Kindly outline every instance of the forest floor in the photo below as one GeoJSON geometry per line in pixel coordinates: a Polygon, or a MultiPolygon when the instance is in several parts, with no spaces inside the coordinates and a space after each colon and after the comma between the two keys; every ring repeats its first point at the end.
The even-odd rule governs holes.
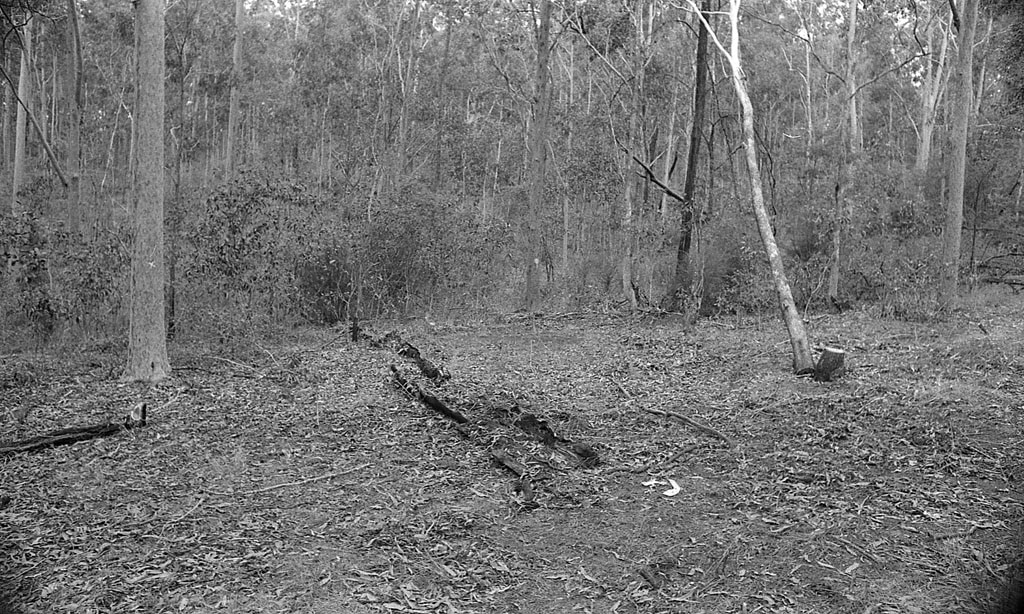
{"type": "Polygon", "coordinates": [[[124,351],[109,346],[0,356],[0,444],[70,426],[119,420],[141,401],[148,405],[148,425],[109,437],[0,459],[0,590],[19,612],[306,612],[319,614],[389,612],[777,612],[838,614],[989,612],[1002,595],[1024,549],[1024,298],[1007,297],[975,305],[949,322],[915,323],[878,319],[863,311],[808,319],[813,344],[846,348],[850,372],[833,384],[792,376],[786,331],[774,317],[706,320],[687,332],[672,318],[579,314],[430,325],[422,321],[374,325],[379,333],[394,329],[453,376],[432,391],[470,416],[485,398],[512,400],[542,418],[561,436],[591,446],[601,457],[597,467],[572,466],[539,443],[523,460],[537,478],[530,493],[490,453],[490,441],[468,438],[447,419],[400,393],[391,383],[390,363],[413,375],[412,365],[391,350],[349,340],[345,330],[302,329],[283,339],[171,345],[174,378],[152,388],[118,381],[124,351]],[[727,436],[727,442],[650,409],[680,413],[727,436]],[[9,414],[31,407],[22,423],[9,414]]]}

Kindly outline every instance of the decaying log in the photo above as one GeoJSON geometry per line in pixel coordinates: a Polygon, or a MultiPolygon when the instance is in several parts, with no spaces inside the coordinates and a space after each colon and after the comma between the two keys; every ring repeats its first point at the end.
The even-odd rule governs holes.
{"type": "Polygon", "coordinates": [[[450,379],[450,375],[444,367],[439,367],[430,361],[422,357],[418,348],[407,342],[402,342],[397,351],[398,354],[410,360],[415,363],[423,375],[439,384],[450,379]]]}
{"type": "Polygon", "coordinates": [[[419,401],[457,423],[462,424],[467,423],[468,419],[459,411],[451,408],[432,394],[428,392],[415,383],[403,377],[396,366],[392,364],[390,366],[393,376],[393,380],[397,387],[412,399],[419,401]]]}
{"type": "Polygon", "coordinates": [[[33,452],[54,447],[108,436],[146,425],[146,404],[142,403],[134,409],[120,422],[111,422],[95,425],[62,429],[47,434],[8,444],[0,445],[0,458],[20,453],[33,452]]]}
{"type": "MultiPolygon", "coordinates": [[[[486,400],[479,404],[468,404],[465,409],[484,410],[483,414],[469,418],[461,411],[446,404],[400,371],[396,365],[391,363],[392,383],[409,398],[422,403],[453,421],[455,430],[472,443],[485,447],[493,460],[510,471],[516,478],[516,492],[521,493],[521,504],[526,508],[537,507],[535,500],[538,484],[547,479],[547,468],[554,469],[553,458],[547,455],[540,459],[526,446],[522,446],[522,438],[503,435],[503,428],[515,428],[569,460],[569,465],[587,468],[596,466],[599,462],[599,455],[591,446],[559,437],[544,420],[531,413],[523,412],[516,401],[486,400]],[[529,466],[525,459],[533,459],[529,466]]],[[[403,357],[416,364],[420,372],[436,384],[441,384],[449,378],[448,372],[423,358],[418,348],[394,335],[388,345],[403,357]]],[[[359,338],[373,340],[361,329],[359,338]]]]}
{"type": "Polygon", "coordinates": [[[507,468],[520,478],[527,474],[528,470],[526,466],[511,456],[506,450],[499,448],[494,448],[490,450],[490,455],[498,462],[507,468]]]}
{"type": "Polygon", "coordinates": [[[840,349],[830,347],[826,347],[822,352],[815,366],[814,373],[814,380],[826,382],[833,381],[841,377],[845,372],[845,351],[840,349]]]}
{"type": "Polygon", "coordinates": [[[596,467],[600,462],[599,454],[590,446],[584,443],[574,442],[555,433],[546,421],[529,412],[525,412],[516,401],[505,397],[493,400],[485,400],[474,404],[474,408],[487,412],[490,418],[504,426],[515,427],[533,439],[560,453],[576,465],[586,468],[596,467]]]}

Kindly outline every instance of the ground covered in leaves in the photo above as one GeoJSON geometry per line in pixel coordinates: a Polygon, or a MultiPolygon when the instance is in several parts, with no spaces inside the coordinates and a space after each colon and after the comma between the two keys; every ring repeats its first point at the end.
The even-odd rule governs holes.
{"type": "Polygon", "coordinates": [[[469,438],[448,420],[394,388],[389,364],[415,377],[415,369],[389,348],[351,341],[346,330],[302,330],[289,338],[218,345],[172,344],[173,380],[151,388],[117,380],[124,356],[116,347],[2,356],[0,418],[6,442],[73,425],[119,420],[141,402],[147,403],[149,424],[116,436],[0,459],[0,588],[18,612],[645,612],[713,612],[902,613],[991,611],[1020,562],[1024,508],[1024,303],[1009,301],[972,310],[944,323],[881,321],[864,312],[810,319],[813,343],[847,349],[851,369],[838,383],[820,383],[791,375],[785,330],[774,318],[709,320],[686,332],[675,319],[584,314],[497,318],[471,323],[373,323],[378,333],[394,330],[451,373],[451,380],[420,384],[468,414],[496,398],[533,412],[564,438],[589,445],[601,458],[597,467],[571,466],[536,441],[522,460],[536,479],[530,492],[490,454],[492,444],[518,435],[495,423],[493,440],[469,438]],[[651,409],[677,413],[723,434],[724,440],[651,409]]]}

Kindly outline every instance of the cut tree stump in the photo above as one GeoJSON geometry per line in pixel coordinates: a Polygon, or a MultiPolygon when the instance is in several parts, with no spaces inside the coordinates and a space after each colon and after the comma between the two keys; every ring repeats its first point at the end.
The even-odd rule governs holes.
{"type": "Polygon", "coordinates": [[[837,348],[826,347],[822,352],[815,367],[814,374],[814,380],[825,382],[835,381],[845,373],[845,351],[837,348]]]}
{"type": "Polygon", "coordinates": [[[138,427],[145,426],[146,422],[146,404],[142,403],[134,409],[120,422],[110,422],[91,426],[75,427],[54,431],[47,434],[8,444],[0,445],[0,458],[20,453],[33,452],[58,446],[71,444],[92,439],[109,436],[138,427]]]}

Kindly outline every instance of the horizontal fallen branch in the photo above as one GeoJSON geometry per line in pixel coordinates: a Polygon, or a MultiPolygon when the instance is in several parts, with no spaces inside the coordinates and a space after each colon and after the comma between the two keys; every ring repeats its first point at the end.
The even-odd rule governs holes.
{"type": "Polygon", "coordinates": [[[725,442],[727,447],[731,448],[733,445],[730,439],[720,432],[713,428],[702,424],[680,413],[650,408],[643,408],[643,411],[656,415],[674,418],[704,433],[719,439],[725,442]]]}
{"type": "Polygon", "coordinates": [[[43,435],[34,437],[21,441],[0,445],[0,458],[20,453],[34,452],[50,448],[108,436],[146,425],[146,404],[142,403],[134,409],[120,422],[109,422],[96,425],[68,428],[59,430],[43,435]]]}
{"type": "Polygon", "coordinates": [[[363,464],[341,471],[333,472],[291,482],[277,484],[257,489],[242,491],[220,491],[208,490],[207,492],[214,495],[225,496],[241,496],[266,493],[278,489],[299,486],[319,481],[336,478],[356,472],[371,466],[368,464],[363,464]]]}

